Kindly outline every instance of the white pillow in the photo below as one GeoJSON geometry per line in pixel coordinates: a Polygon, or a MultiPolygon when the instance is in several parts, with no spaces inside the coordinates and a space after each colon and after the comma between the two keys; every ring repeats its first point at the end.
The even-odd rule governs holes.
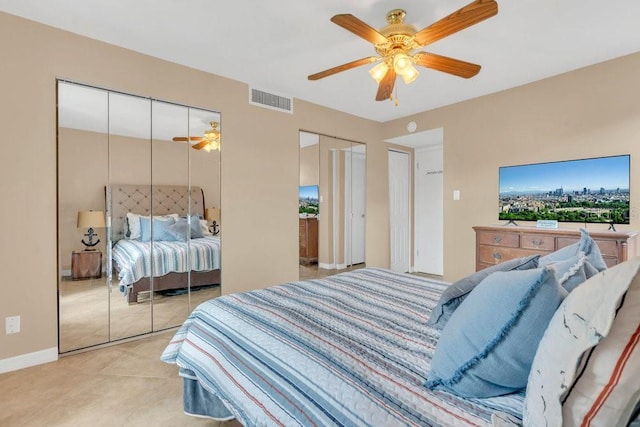
{"type": "MultiPolygon", "coordinates": [[[[145,216],[128,212],[126,216],[126,223],[129,232],[127,236],[126,227],[125,228],[125,238],[132,240],[140,240],[141,236],[140,217],[149,218],[149,216],[145,216]]],[[[166,215],[156,215],[152,218],[163,218],[170,217],[177,221],[180,215],[176,214],[170,214],[166,215]]]]}
{"type": "Polygon", "coordinates": [[[203,236],[212,235],[212,233],[210,232],[208,224],[206,220],[202,219],[200,221],[200,226],[203,236]]]}
{"type": "Polygon", "coordinates": [[[640,258],[635,258],[598,273],[573,290],[556,311],[538,347],[529,376],[526,392],[523,422],[525,426],[578,426],[584,422],[593,427],[626,425],[633,409],[640,398],[640,258]]]}

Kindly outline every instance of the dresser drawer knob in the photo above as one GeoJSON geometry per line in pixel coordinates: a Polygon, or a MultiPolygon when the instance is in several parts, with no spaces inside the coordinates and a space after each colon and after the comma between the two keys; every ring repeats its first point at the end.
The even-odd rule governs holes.
{"type": "Polygon", "coordinates": [[[494,242],[496,243],[500,243],[502,240],[502,236],[499,236],[497,235],[493,237],[494,242]]]}
{"type": "Polygon", "coordinates": [[[502,254],[498,252],[493,252],[493,254],[492,254],[494,259],[498,261],[502,259],[502,254]]]}
{"type": "Polygon", "coordinates": [[[542,245],[544,242],[543,240],[539,239],[533,239],[532,241],[533,245],[538,246],[542,245]]]}

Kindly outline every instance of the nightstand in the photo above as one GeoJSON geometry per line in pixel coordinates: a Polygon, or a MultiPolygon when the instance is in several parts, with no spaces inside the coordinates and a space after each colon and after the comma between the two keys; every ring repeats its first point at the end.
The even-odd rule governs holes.
{"type": "Polygon", "coordinates": [[[72,254],[72,280],[79,280],[101,278],[102,268],[102,253],[99,251],[74,251],[72,254]]]}

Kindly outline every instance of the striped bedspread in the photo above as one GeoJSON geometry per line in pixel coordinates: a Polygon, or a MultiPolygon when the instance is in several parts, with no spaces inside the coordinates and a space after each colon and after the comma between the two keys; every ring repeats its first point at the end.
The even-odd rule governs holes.
{"type": "Polygon", "coordinates": [[[324,279],[297,282],[244,293],[231,294],[205,302],[195,309],[162,354],[161,359],[194,373],[203,388],[217,395],[242,424],[249,426],[277,425],[292,426],[388,426],[409,425],[480,426],[491,425],[491,413],[498,411],[521,417],[523,393],[488,399],[463,399],[444,392],[427,390],[423,385],[429,370],[430,361],[439,335],[425,324],[446,283],[380,269],[366,268],[328,277],[324,279]]]}
{"type": "Polygon", "coordinates": [[[142,242],[134,240],[119,240],[115,245],[112,251],[112,257],[118,267],[121,292],[126,295],[131,284],[144,277],[156,277],[165,275],[171,272],[184,272],[192,270],[199,271],[208,271],[220,268],[220,238],[216,236],[207,236],[203,238],[193,239],[188,242],[166,241],[153,241],[153,250],[150,242],[142,242]]]}

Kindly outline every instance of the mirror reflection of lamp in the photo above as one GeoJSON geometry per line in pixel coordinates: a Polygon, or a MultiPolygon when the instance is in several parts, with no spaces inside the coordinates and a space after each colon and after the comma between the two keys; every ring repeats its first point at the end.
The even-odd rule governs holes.
{"type": "Polygon", "coordinates": [[[213,235],[217,235],[219,232],[220,220],[221,212],[220,208],[214,208],[205,208],[205,220],[210,223],[210,229],[213,235]]]}
{"type": "Polygon", "coordinates": [[[85,251],[90,251],[95,250],[94,248],[100,241],[99,239],[94,242],[93,239],[96,234],[93,228],[106,228],[104,211],[79,211],[77,217],[77,228],[88,228],[88,232],[83,235],[88,237],[88,243],[83,238],[81,241],[85,246],[85,251]]]}

